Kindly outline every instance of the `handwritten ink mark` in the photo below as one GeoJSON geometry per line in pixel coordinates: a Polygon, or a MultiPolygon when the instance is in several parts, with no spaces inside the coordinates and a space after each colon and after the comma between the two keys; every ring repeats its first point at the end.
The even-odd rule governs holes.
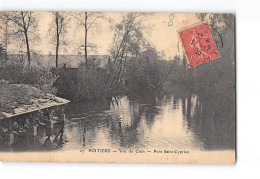
{"type": "Polygon", "coordinates": [[[168,22],[168,26],[172,26],[173,24],[173,20],[175,17],[174,13],[171,13],[169,16],[169,20],[171,21],[168,22]]]}

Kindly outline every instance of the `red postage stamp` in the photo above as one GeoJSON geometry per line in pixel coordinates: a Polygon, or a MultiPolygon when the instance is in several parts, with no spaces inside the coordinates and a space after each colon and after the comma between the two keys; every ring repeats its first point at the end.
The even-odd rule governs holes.
{"type": "Polygon", "coordinates": [[[189,65],[192,67],[211,61],[220,57],[210,29],[209,25],[206,21],[205,23],[200,24],[186,29],[181,31],[179,31],[180,38],[182,42],[184,49],[188,59],[189,65]]]}

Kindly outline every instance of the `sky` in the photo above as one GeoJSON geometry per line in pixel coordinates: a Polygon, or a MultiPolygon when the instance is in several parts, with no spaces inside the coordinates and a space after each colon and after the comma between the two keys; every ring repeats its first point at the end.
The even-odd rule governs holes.
{"type": "MultiPolygon", "coordinates": [[[[170,13],[149,13],[144,17],[143,22],[144,26],[149,27],[149,32],[145,31],[144,34],[144,38],[149,41],[152,46],[160,52],[164,53],[166,59],[171,59],[177,54],[182,53],[182,48],[181,43],[178,43],[179,41],[178,31],[182,29],[190,26],[200,22],[194,13],[174,13],[174,16],[172,20],[170,20],[170,13]]],[[[108,50],[113,42],[113,31],[110,27],[119,22],[120,22],[124,13],[120,12],[104,12],[104,16],[108,19],[112,19],[112,23],[106,20],[100,19],[97,21],[98,27],[91,29],[88,35],[88,42],[93,43],[98,47],[95,53],[91,52],[88,54],[97,54],[102,55],[109,54],[108,50]]],[[[54,47],[50,45],[51,37],[49,33],[50,24],[52,23],[53,17],[51,12],[35,12],[35,16],[39,19],[38,30],[40,41],[36,43],[31,44],[31,49],[41,54],[55,54],[54,47]]],[[[79,50],[83,53],[79,48],[76,48],[80,46],[79,44],[83,44],[84,37],[84,33],[83,28],[79,27],[77,21],[73,17],[69,16],[71,20],[68,26],[66,37],[68,44],[67,46],[62,46],[60,50],[60,54],[78,54],[79,50]]],[[[17,48],[17,44],[10,44],[8,50],[13,51],[11,50],[17,48]]],[[[70,12],[69,14],[74,12],[70,12]]]]}

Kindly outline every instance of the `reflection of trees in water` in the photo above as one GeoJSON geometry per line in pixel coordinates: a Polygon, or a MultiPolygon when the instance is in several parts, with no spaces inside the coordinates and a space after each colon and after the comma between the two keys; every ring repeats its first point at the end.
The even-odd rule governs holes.
{"type": "Polygon", "coordinates": [[[136,117],[131,119],[132,121],[131,125],[126,127],[122,127],[122,122],[120,121],[118,121],[116,125],[113,120],[111,124],[110,137],[113,141],[117,141],[120,147],[130,147],[139,142],[138,136],[139,137],[137,129],[138,124],[140,121],[140,119],[136,117]]]}
{"type": "MultiPolygon", "coordinates": [[[[145,124],[147,128],[152,128],[156,117],[162,111],[156,106],[162,106],[170,101],[171,101],[173,110],[180,109],[182,113],[184,122],[183,125],[187,125],[188,129],[192,131],[204,144],[204,148],[208,150],[219,149],[234,149],[235,145],[235,97],[231,90],[230,92],[217,92],[222,90],[209,88],[203,91],[199,92],[195,90],[187,89],[179,87],[167,95],[160,95],[150,94],[145,97],[121,97],[117,103],[114,103],[116,111],[121,111],[118,113],[112,110],[104,111],[99,110],[98,112],[87,109],[81,108],[80,111],[86,118],[79,121],[75,121],[80,128],[79,134],[84,148],[87,146],[93,146],[97,141],[99,132],[104,133],[109,143],[113,143],[121,147],[126,148],[132,147],[142,142],[143,138],[144,132],[141,126],[145,124]],[[122,102],[123,98],[126,101],[122,102]]],[[[77,114],[72,115],[77,116],[77,114]]]]}
{"type": "Polygon", "coordinates": [[[194,98],[194,94],[189,91],[184,92],[182,89],[182,93],[174,93],[173,108],[175,109],[176,104],[179,98],[182,106],[182,113],[184,118],[187,122],[188,128],[194,132],[200,139],[204,144],[204,148],[209,150],[226,149],[235,149],[235,96],[232,92],[222,93],[217,93],[213,91],[207,93],[205,92],[200,92],[196,94],[197,98],[194,98]],[[192,112],[194,108],[194,114],[192,112]]]}
{"type": "Polygon", "coordinates": [[[118,118],[117,120],[111,120],[110,125],[110,138],[114,141],[118,141],[120,147],[131,147],[138,143],[142,140],[142,132],[137,130],[143,115],[147,126],[151,127],[154,121],[155,117],[158,113],[159,109],[155,107],[155,106],[158,101],[156,95],[152,95],[148,97],[140,97],[136,98],[134,97],[130,97],[129,107],[130,115],[130,123],[126,125],[123,125],[123,119],[118,118]],[[145,105],[148,104],[150,105],[145,105]]]}
{"type": "MultiPolygon", "coordinates": [[[[208,87],[203,91],[196,91],[192,92],[192,90],[179,87],[179,89],[172,92],[173,96],[173,109],[177,110],[181,104],[183,118],[186,122],[188,129],[194,132],[197,137],[204,143],[204,148],[208,150],[227,149],[235,149],[235,96],[232,90],[228,91],[221,89],[223,86],[219,87],[208,87]]],[[[111,129],[111,139],[118,139],[121,147],[130,147],[142,140],[142,134],[137,130],[140,120],[144,118],[147,126],[151,128],[154,122],[156,116],[161,111],[155,105],[163,106],[165,102],[170,100],[172,95],[163,95],[159,96],[151,95],[149,97],[143,99],[139,97],[136,101],[138,101],[129,106],[131,111],[137,111],[135,112],[131,112],[131,125],[123,128],[119,120],[117,125],[113,123],[110,127],[113,126],[111,129]],[[137,105],[139,110],[133,110],[137,105]]]]}
{"type": "MultiPolygon", "coordinates": [[[[138,130],[138,126],[140,126],[141,119],[145,119],[145,123],[150,129],[153,124],[155,117],[160,111],[155,105],[161,105],[165,99],[169,100],[171,96],[167,96],[160,94],[150,94],[143,96],[131,96],[127,98],[127,102],[128,108],[124,109],[130,114],[124,117],[114,112],[110,113],[112,104],[112,108],[117,108],[123,105],[121,100],[125,97],[122,96],[113,98],[112,101],[99,101],[84,103],[72,103],[67,105],[66,114],[71,120],[79,118],[79,120],[74,120],[78,125],[80,129],[79,134],[81,137],[80,141],[82,141],[83,149],[87,146],[91,146],[95,144],[98,132],[108,132],[111,143],[116,142],[121,147],[129,147],[133,146],[138,143],[142,140],[142,131],[138,130]]],[[[69,125],[68,130],[73,131],[73,125],[69,125]]],[[[122,113],[123,109],[118,109],[122,113]]]]}
{"type": "MultiPolygon", "coordinates": [[[[200,95],[201,112],[198,110],[201,113],[198,113],[198,117],[201,121],[200,127],[196,130],[200,131],[200,132],[204,139],[206,149],[234,149],[235,145],[235,97],[231,93],[230,96],[223,95],[223,94],[219,95],[215,94],[216,95],[210,97],[204,94],[205,95],[200,95]],[[232,95],[234,98],[230,98],[232,95]]],[[[195,123],[195,128],[199,125],[195,123]]]]}
{"type": "MultiPolygon", "coordinates": [[[[109,110],[110,108],[110,101],[108,100],[97,100],[95,101],[81,102],[75,103],[77,102],[69,103],[66,107],[65,112],[68,118],[74,123],[76,123],[80,130],[78,132],[80,137],[80,141],[82,141],[82,146],[84,149],[87,145],[90,146],[94,144],[98,128],[98,127],[103,126],[108,127],[109,125],[109,119],[104,116],[97,115],[100,111],[102,115],[102,111],[109,110]]],[[[67,125],[66,127],[69,131],[73,130],[75,126],[72,123],[71,125],[67,125]]]]}
{"type": "Polygon", "coordinates": [[[151,128],[155,120],[155,117],[159,114],[160,110],[160,109],[154,106],[147,106],[147,107],[144,111],[144,113],[146,124],[149,128],[151,128]]]}
{"type": "Polygon", "coordinates": [[[179,109],[179,102],[174,96],[173,101],[173,109],[175,110],[179,109]]]}
{"type": "Polygon", "coordinates": [[[138,103],[132,102],[131,104],[130,102],[130,124],[129,122],[126,126],[122,124],[124,119],[119,118],[115,119],[112,119],[110,123],[110,136],[111,140],[116,141],[117,141],[120,147],[130,147],[139,142],[139,138],[138,140],[139,135],[137,129],[139,122],[140,124],[140,119],[142,111],[142,107],[140,107],[138,103]]]}
{"type": "Polygon", "coordinates": [[[87,146],[91,146],[95,144],[97,135],[97,130],[98,132],[99,128],[108,129],[109,125],[109,118],[103,118],[105,117],[99,118],[97,117],[99,116],[89,116],[87,120],[88,121],[84,121],[80,124],[82,129],[82,142],[83,148],[87,146]]]}

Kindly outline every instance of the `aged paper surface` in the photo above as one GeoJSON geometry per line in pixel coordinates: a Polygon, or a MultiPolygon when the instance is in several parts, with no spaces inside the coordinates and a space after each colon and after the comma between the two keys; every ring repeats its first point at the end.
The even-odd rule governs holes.
{"type": "Polygon", "coordinates": [[[0,160],[5,161],[79,162],[162,163],[192,163],[233,164],[236,158],[235,71],[235,23],[233,14],[199,13],[139,13],[99,12],[41,12],[19,11],[2,11],[0,17],[0,54],[0,160]]]}

